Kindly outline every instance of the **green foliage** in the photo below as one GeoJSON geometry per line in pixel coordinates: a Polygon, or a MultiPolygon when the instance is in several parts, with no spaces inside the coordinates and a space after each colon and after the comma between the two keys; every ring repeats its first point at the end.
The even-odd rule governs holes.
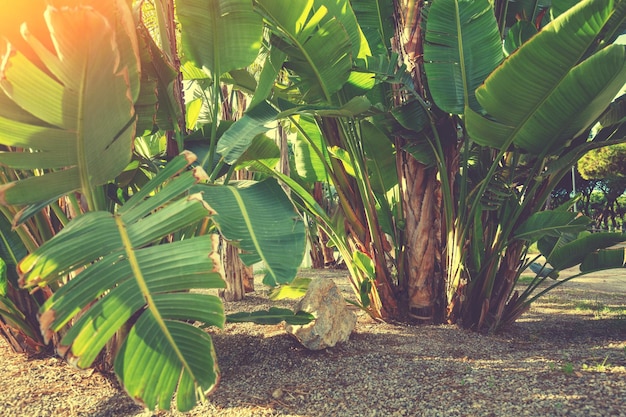
{"type": "Polygon", "coordinates": [[[473,92],[484,82],[487,76],[499,65],[503,57],[501,42],[491,3],[487,0],[473,1],[440,0],[431,3],[425,23],[424,60],[424,67],[428,81],[428,86],[436,106],[449,113],[462,114],[467,106],[475,110],[480,109],[473,92]]]}
{"type": "Polygon", "coordinates": [[[478,144],[507,149],[512,144],[535,154],[543,154],[560,150],[574,137],[582,133],[599,117],[623,86],[626,73],[626,51],[623,45],[610,45],[585,59],[585,53],[592,47],[612,16],[613,6],[611,1],[586,1],[553,21],[506,60],[476,91],[478,102],[497,122],[472,112],[467,113],[467,128],[470,135],[478,144]],[[533,89],[529,91],[524,80],[524,76],[538,67],[542,69],[533,80],[533,89]],[[575,43],[565,43],[560,39],[578,39],[575,43]],[[513,103],[510,99],[512,95],[520,98],[513,103]]]}
{"type": "Polygon", "coordinates": [[[305,295],[311,281],[311,278],[295,278],[291,283],[278,286],[274,288],[269,292],[268,296],[270,300],[275,301],[285,299],[295,299],[303,297],[305,295]]]}
{"type": "Polygon", "coordinates": [[[584,179],[588,180],[593,179],[602,180],[614,178],[626,178],[626,144],[617,144],[610,146],[604,147],[592,150],[585,154],[578,162],[578,169],[584,179]]]}
{"type": "Polygon", "coordinates": [[[184,57],[195,66],[204,70],[213,78],[217,78],[227,71],[243,68],[253,63],[257,56],[261,45],[263,27],[261,18],[253,9],[250,1],[242,0],[221,0],[217,1],[201,0],[177,0],[176,5],[176,13],[181,25],[182,46],[184,57]]]}
{"type": "MultiPolygon", "coordinates": [[[[179,411],[188,410],[218,383],[219,371],[210,336],[199,326],[222,326],[225,319],[220,299],[197,290],[225,288],[209,228],[212,215],[222,232],[247,251],[247,260],[264,259],[269,267],[268,282],[290,282],[304,253],[304,228],[287,196],[273,180],[236,186],[196,185],[204,194],[189,194],[193,185],[208,180],[201,168],[190,168],[196,157],[187,152],[167,163],[158,155],[166,149],[161,139],[174,140],[182,148],[182,97],[178,96],[178,58],[168,43],[176,33],[154,25],[174,22],[134,22],[128,1],[112,0],[75,5],[69,8],[60,3],[42,9],[40,3],[27,0],[1,17],[0,33],[11,42],[3,58],[0,88],[0,144],[7,147],[0,157],[3,163],[2,211],[0,252],[8,267],[0,280],[0,323],[4,335],[25,345],[43,346],[34,323],[40,302],[40,325],[46,342],[53,341],[58,352],[81,367],[91,366],[105,348],[115,357],[114,370],[130,396],[151,409],[168,409],[175,397],[179,411]],[[16,263],[20,274],[19,284],[28,289],[42,288],[33,294],[17,289],[16,263]],[[29,23],[22,40],[18,29],[24,19],[29,23]],[[155,130],[155,140],[134,137],[155,130]],[[16,232],[10,231],[10,220],[16,225],[16,232]],[[175,132],[156,132],[157,127],[175,132]]],[[[215,155],[221,91],[217,74],[251,64],[257,57],[262,38],[263,20],[250,5],[235,1],[205,2],[179,1],[176,10],[182,26],[182,45],[187,54],[186,73],[205,79],[207,74],[196,69],[201,67],[213,77],[210,108],[213,112],[202,166],[215,155]]],[[[190,125],[200,117],[197,109],[189,118],[190,125]]],[[[262,139],[251,149],[265,150],[262,139]]],[[[219,162],[214,174],[221,172],[225,163],[219,162]]],[[[232,79],[244,79],[235,72],[232,79]]]]}
{"type": "Polygon", "coordinates": [[[295,313],[292,310],[285,308],[272,307],[266,311],[244,312],[231,314],[227,315],[227,321],[232,323],[247,322],[251,322],[264,325],[274,325],[279,324],[284,321],[285,323],[293,325],[306,325],[316,318],[310,313],[299,311],[295,313]]]}
{"type": "Polygon", "coordinates": [[[295,209],[277,182],[273,178],[260,182],[245,181],[241,182],[231,182],[229,186],[200,184],[192,188],[192,192],[200,193],[213,212],[213,219],[226,239],[244,251],[240,256],[246,265],[250,266],[258,262],[264,262],[266,272],[263,282],[270,287],[291,282],[295,276],[304,256],[304,244],[305,234],[304,225],[295,209]],[[267,210],[269,201],[272,209],[267,210]]]}
{"type": "MultiPolygon", "coordinates": [[[[3,78],[0,85],[6,97],[19,107],[26,121],[14,118],[0,110],[0,126],[3,132],[0,142],[6,146],[32,149],[34,151],[2,153],[0,162],[14,169],[45,169],[48,173],[5,184],[0,189],[0,200],[7,204],[27,204],[45,201],[72,191],[81,190],[92,210],[102,206],[102,196],[96,194],[95,187],[104,184],[121,172],[130,160],[136,120],[133,104],[139,85],[139,73],[132,68],[137,68],[139,59],[135,33],[125,33],[126,37],[118,37],[113,27],[101,13],[90,8],[60,9],[49,6],[45,12],[49,34],[56,47],[54,54],[42,44],[43,40],[29,33],[25,40],[41,62],[29,58],[20,50],[11,50],[3,64],[3,78]],[[122,61],[121,50],[129,50],[134,52],[123,57],[132,59],[122,61]]],[[[132,21],[130,10],[122,9],[119,18],[132,21]]]]}

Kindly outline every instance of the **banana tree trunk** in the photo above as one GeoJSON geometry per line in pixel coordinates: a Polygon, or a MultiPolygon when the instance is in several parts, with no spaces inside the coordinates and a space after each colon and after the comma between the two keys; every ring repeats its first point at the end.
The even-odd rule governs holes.
{"type": "MultiPolygon", "coordinates": [[[[227,288],[219,292],[220,297],[226,301],[242,301],[246,293],[254,292],[254,276],[253,267],[245,265],[239,256],[240,250],[226,241],[222,239],[222,244],[221,259],[224,271],[224,276],[227,283],[227,288]]],[[[240,180],[252,179],[253,174],[247,171],[236,171],[235,178],[240,180]]]]}
{"type": "Polygon", "coordinates": [[[242,301],[247,292],[254,291],[254,277],[252,267],[245,266],[239,257],[239,249],[223,240],[221,255],[221,259],[224,270],[224,276],[227,284],[227,288],[219,291],[219,296],[226,301],[242,301]]]}
{"type": "Polygon", "coordinates": [[[427,168],[409,155],[402,154],[402,174],[406,181],[403,191],[403,200],[405,219],[405,231],[406,243],[404,255],[405,263],[406,286],[409,314],[412,319],[425,323],[433,323],[442,321],[443,291],[443,278],[441,264],[441,230],[439,209],[441,202],[439,185],[436,176],[436,171],[427,168]]]}
{"type": "MultiPolygon", "coordinates": [[[[443,321],[445,306],[442,259],[441,189],[435,168],[428,168],[405,151],[398,152],[399,173],[402,185],[402,201],[405,219],[404,275],[401,288],[406,294],[409,317],[418,322],[425,323],[438,323],[443,321]]],[[[423,0],[397,0],[396,5],[396,35],[393,41],[394,47],[402,57],[407,69],[411,72],[416,91],[424,96],[425,94],[421,77],[421,68],[423,52],[420,25],[423,0]]]]}
{"type": "MultiPolygon", "coordinates": [[[[330,239],[326,232],[319,226],[314,226],[315,230],[310,235],[311,250],[310,252],[312,263],[312,267],[318,269],[322,269],[326,267],[332,267],[336,265],[336,261],[334,257],[334,249],[329,246],[330,239]]],[[[313,188],[313,196],[316,202],[330,215],[332,208],[332,204],[325,195],[323,184],[322,182],[315,182],[313,188]]]]}

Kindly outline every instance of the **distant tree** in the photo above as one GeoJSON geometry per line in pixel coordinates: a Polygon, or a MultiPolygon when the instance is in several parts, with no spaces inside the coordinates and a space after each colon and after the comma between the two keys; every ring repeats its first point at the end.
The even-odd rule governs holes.
{"type": "Polygon", "coordinates": [[[563,204],[572,197],[572,190],[576,195],[580,194],[581,198],[577,204],[577,210],[587,216],[591,217],[590,204],[590,198],[593,191],[596,187],[598,181],[594,180],[587,180],[583,178],[578,170],[575,170],[575,180],[573,184],[571,175],[565,175],[557,185],[552,192],[549,200],[546,206],[547,209],[553,209],[563,204]]]}
{"type": "Polygon", "coordinates": [[[596,188],[602,192],[605,198],[602,205],[596,205],[593,217],[599,226],[616,229],[618,225],[623,224],[623,215],[624,211],[620,204],[618,199],[626,192],[626,144],[619,144],[593,150],[584,155],[578,162],[578,170],[584,180],[597,180],[596,188]]]}

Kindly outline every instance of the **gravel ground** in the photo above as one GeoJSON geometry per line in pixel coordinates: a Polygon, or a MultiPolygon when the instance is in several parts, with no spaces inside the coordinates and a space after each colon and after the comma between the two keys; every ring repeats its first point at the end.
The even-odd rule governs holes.
{"type": "MultiPolygon", "coordinates": [[[[221,385],[208,401],[187,415],[233,417],[266,416],[626,416],[626,292],[607,292],[612,288],[609,281],[601,290],[580,284],[556,290],[535,305],[515,326],[498,335],[483,336],[447,325],[417,327],[375,323],[362,314],[350,340],[337,347],[318,352],[308,351],[287,335],[281,326],[261,326],[250,324],[230,324],[222,331],[212,331],[222,373],[221,385]]],[[[12,354],[4,342],[0,342],[0,416],[172,416],[180,413],[150,413],[136,406],[111,378],[95,372],[75,370],[56,358],[28,360],[22,356],[12,354]]],[[[259,291],[242,302],[226,304],[227,312],[268,308],[267,298],[259,291]]],[[[343,290],[348,290],[345,280],[332,273],[324,273],[333,275],[343,290]]]]}

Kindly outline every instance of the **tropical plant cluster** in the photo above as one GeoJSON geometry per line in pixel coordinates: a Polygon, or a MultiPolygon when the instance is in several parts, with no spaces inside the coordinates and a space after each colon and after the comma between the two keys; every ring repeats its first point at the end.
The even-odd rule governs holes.
{"type": "MultiPolygon", "coordinates": [[[[475,0],[390,1],[368,0],[153,0],[29,0],[10,7],[0,17],[2,63],[0,67],[0,198],[3,271],[0,288],[0,333],[16,351],[35,353],[52,349],[80,367],[110,363],[129,395],[149,408],[169,409],[175,397],[178,410],[189,410],[219,383],[219,366],[206,326],[222,327],[226,319],[221,300],[210,291],[237,284],[223,260],[224,245],[233,245],[245,265],[264,262],[264,283],[279,292],[294,280],[309,237],[320,264],[344,263],[356,296],[353,303],[377,319],[424,323],[452,322],[476,331],[496,331],[516,320],[538,296],[567,280],[558,280],[547,289],[539,284],[566,268],[580,265],[580,273],[624,266],[624,249],[610,248],[626,239],[624,233],[589,233],[590,219],[572,211],[575,199],[544,211],[550,193],[586,152],[626,142],[624,98],[614,99],[626,82],[626,48],[614,41],[626,30],[626,0],[539,1],[475,0]],[[514,288],[522,272],[538,260],[527,253],[536,244],[547,263],[521,293],[514,288]]],[[[233,316],[232,320],[305,322],[312,317],[275,308],[267,313],[233,316]]]]}

